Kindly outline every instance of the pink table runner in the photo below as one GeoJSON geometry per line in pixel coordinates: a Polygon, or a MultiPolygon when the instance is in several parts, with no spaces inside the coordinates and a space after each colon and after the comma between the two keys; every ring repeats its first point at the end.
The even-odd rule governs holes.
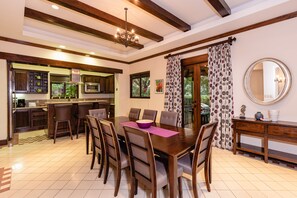
{"type": "Polygon", "coordinates": [[[144,130],[150,133],[151,134],[157,135],[163,137],[170,137],[174,135],[178,134],[178,132],[176,132],[169,130],[153,126],[150,127],[146,129],[143,129],[139,128],[136,122],[128,121],[130,122],[122,122],[121,125],[130,127],[139,129],[144,130]]]}

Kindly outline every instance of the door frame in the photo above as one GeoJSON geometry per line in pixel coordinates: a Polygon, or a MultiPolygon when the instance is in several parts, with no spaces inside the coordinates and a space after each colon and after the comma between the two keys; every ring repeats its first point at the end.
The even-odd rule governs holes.
{"type": "MultiPolygon", "coordinates": [[[[184,82],[183,73],[187,66],[194,65],[199,65],[203,63],[208,62],[208,54],[205,54],[201,55],[184,59],[181,60],[181,76],[182,90],[181,94],[182,98],[182,127],[186,126],[185,125],[184,120],[185,113],[184,112],[184,82]]],[[[196,105],[198,105],[198,108],[196,108],[195,113],[196,114],[201,111],[201,107],[200,102],[201,104],[201,100],[200,93],[198,96],[198,91],[194,91],[194,98],[196,98],[196,105]]],[[[196,67],[192,66],[194,67],[194,72],[198,73],[199,75],[196,76],[196,79],[194,75],[194,87],[198,87],[198,88],[200,92],[200,80],[197,79],[198,76],[200,76],[200,71],[201,73],[200,67],[196,67]]],[[[195,123],[199,126],[201,126],[201,119],[197,119],[199,118],[196,116],[194,116],[194,123],[195,123]]]]}

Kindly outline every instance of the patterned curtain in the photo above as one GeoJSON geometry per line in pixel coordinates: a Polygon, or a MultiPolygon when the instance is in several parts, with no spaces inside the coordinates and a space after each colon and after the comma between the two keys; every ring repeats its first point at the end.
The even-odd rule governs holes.
{"type": "Polygon", "coordinates": [[[168,60],[166,70],[166,83],[165,98],[165,102],[164,107],[165,111],[173,111],[178,113],[178,126],[181,126],[182,120],[182,94],[181,73],[181,61],[180,56],[176,56],[172,57],[169,57],[168,60]]]}
{"type": "Polygon", "coordinates": [[[215,133],[213,145],[220,148],[227,149],[231,150],[233,145],[232,139],[233,137],[232,122],[231,120],[234,114],[233,105],[233,81],[232,76],[231,53],[231,48],[230,44],[226,43],[222,44],[208,48],[208,61],[209,73],[208,75],[209,79],[210,101],[210,121],[218,121],[218,125],[216,133],[215,133]]]}

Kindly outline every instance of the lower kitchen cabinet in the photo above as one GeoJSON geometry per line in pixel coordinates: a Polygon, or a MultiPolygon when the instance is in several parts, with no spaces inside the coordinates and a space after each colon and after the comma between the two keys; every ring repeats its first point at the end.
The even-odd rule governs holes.
{"type": "Polygon", "coordinates": [[[14,128],[14,132],[23,132],[30,131],[47,128],[47,111],[45,111],[41,108],[35,108],[31,109],[18,109],[14,112],[13,117],[14,115],[13,124],[14,128]]]}

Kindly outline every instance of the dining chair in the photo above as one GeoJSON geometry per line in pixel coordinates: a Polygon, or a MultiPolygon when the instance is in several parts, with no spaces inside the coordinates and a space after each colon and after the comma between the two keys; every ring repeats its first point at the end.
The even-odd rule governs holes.
{"type": "Polygon", "coordinates": [[[98,120],[97,118],[93,116],[87,115],[87,120],[89,127],[90,132],[91,130],[92,140],[92,144],[93,152],[92,156],[91,169],[93,169],[96,156],[98,157],[98,164],[100,164],[99,173],[98,172],[98,177],[101,177],[103,169],[105,158],[105,151],[102,134],[99,124],[98,120]]]}
{"type": "Polygon", "coordinates": [[[204,168],[205,181],[206,183],[207,189],[210,193],[210,182],[211,174],[210,176],[211,170],[210,171],[211,155],[211,148],[212,142],[217,126],[218,122],[214,122],[212,123],[206,124],[202,126],[199,132],[199,134],[196,141],[195,148],[193,153],[191,152],[178,160],[178,165],[182,167],[184,173],[191,176],[193,192],[195,198],[198,198],[197,183],[197,173],[203,169],[204,168]]]}
{"type": "MultiPolygon", "coordinates": [[[[88,114],[95,117],[100,120],[101,119],[105,119],[107,118],[106,109],[104,108],[100,109],[89,109],[88,114]]],[[[87,126],[89,126],[85,129],[86,143],[86,154],[89,154],[89,139],[90,127],[88,122],[87,121],[87,126]]],[[[91,148],[92,150],[92,147],[91,148]]]]}
{"type": "Polygon", "coordinates": [[[154,123],[156,120],[157,112],[159,111],[153,110],[144,109],[144,110],[143,114],[142,119],[146,119],[153,120],[154,123]]]}
{"type": "Polygon", "coordinates": [[[140,113],[141,109],[137,108],[131,108],[129,114],[128,118],[129,117],[131,119],[133,119],[138,120],[139,118],[140,113]]]}
{"type": "Polygon", "coordinates": [[[176,112],[162,111],[161,114],[160,120],[160,124],[163,124],[173,126],[177,126],[178,117],[178,113],[176,112]]]}
{"type": "MultiPolygon", "coordinates": [[[[133,198],[137,193],[138,181],[147,187],[150,187],[152,190],[152,196],[153,198],[157,197],[157,189],[160,189],[168,184],[168,180],[167,173],[166,169],[163,163],[155,159],[151,139],[149,133],[135,128],[124,126],[124,131],[125,141],[127,146],[130,166],[131,184],[131,188],[130,197],[133,198]]],[[[179,196],[182,197],[182,168],[178,167],[177,173],[178,179],[179,192],[179,196]]]]}
{"type": "Polygon", "coordinates": [[[103,142],[105,150],[105,154],[104,175],[104,184],[106,184],[109,170],[109,165],[110,163],[115,166],[116,169],[115,174],[115,180],[116,182],[115,187],[114,196],[117,196],[119,189],[121,178],[121,170],[128,167],[129,166],[128,159],[127,155],[122,151],[120,146],[118,140],[113,123],[105,120],[99,120],[100,126],[103,136],[103,142]]]}

